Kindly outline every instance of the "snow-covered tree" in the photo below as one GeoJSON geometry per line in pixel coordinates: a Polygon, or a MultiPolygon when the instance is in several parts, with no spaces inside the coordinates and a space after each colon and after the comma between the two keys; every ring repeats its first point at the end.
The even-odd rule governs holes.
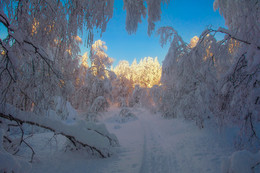
{"type": "MultiPolygon", "coordinates": [[[[252,150],[258,150],[260,144],[259,135],[255,129],[255,124],[259,123],[259,119],[260,111],[259,107],[260,89],[259,83],[260,67],[260,63],[259,59],[260,55],[260,40],[258,39],[260,35],[260,27],[258,24],[260,9],[259,10],[260,5],[259,1],[255,0],[247,1],[243,0],[241,1],[227,0],[229,1],[216,0],[213,5],[216,10],[218,7],[220,12],[224,17],[229,30],[227,30],[220,28],[218,31],[226,34],[226,39],[230,40],[231,45],[233,45],[239,42],[239,49],[232,54],[233,60],[232,64],[229,69],[221,80],[219,88],[220,92],[220,100],[219,105],[221,109],[222,117],[224,121],[232,121],[241,126],[241,133],[239,141],[239,148],[248,148],[252,150]],[[248,143],[253,145],[247,146],[248,143]]],[[[229,47],[229,51],[232,51],[231,47],[229,47]]]]}
{"type": "Polygon", "coordinates": [[[114,102],[119,103],[117,104],[121,107],[125,107],[128,106],[129,99],[132,93],[133,89],[133,82],[131,79],[132,70],[129,65],[129,62],[124,60],[122,61],[120,61],[118,65],[115,68],[111,69],[117,76],[116,80],[112,83],[113,87],[112,95],[113,95],[114,102]]]}
{"type": "Polygon", "coordinates": [[[104,41],[98,40],[91,47],[91,53],[90,60],[91,64],[88,68],[87,60],[88,58],[86,52],[82,57],[80,65],[79,65],[78,82],[76,86],[75,92],[71,95],[70,99],[73,106],[77,109],[81,111],[87,120],[96,120],[98,113],[104,111],[108,108],[109,104],[113,100],[112,95],[112,83],[115,78],[115,74],[110,71],[110,67],[113,61],[113,59],[108,56],[105,52],[107,48],[104,41]]]}
{"type": "Polygon", "coordinates": [[[126,79],[130,80],[133,84],[134,85],[132,86],[139,85],[144,88],[150,88],[155,85],[159,85],[160,84],[161,74],[161,66],[159,62],[158,61],[157,57],[154,58],[150,57],[144,57],[143,60],[142,58],[138,64],[135,59],[131,65],[130,67],[128,61],[123,61],[118,64],[113,70],[116,74],[118,76],[124,76],[126,79]]]}
{"type": "Polygon", "coordinates": [[[125,9],[127,14],[126,19],[126,29],[130,34],[136,32],[138,26],[139,25],[137,24],[142,22],[142,17],[145,18],[148,10],[148,33],[150,36],[152,32],[155,28],[155,22],[160,20],[161,18],[161,2],[168,4],[168,0],[134,0],[128,1],[130,0],[124,0],[124,10],[125,9]],[[146,11],[145,1],[147,4],[147,9],[146,11]]]}
{"type": "Polygon", "coordinates": [[[91,46],[90,54],[91,66],[89,70],[90,70],[93,75],[100,79],[104,79],[109,77],[109,70],[113,62],[113,59],[106,54],[105,51],[107,50],[107,46],[106,46],[104,41],[98,40],[91,46]]]}
{"type": "Polygon", "coordinates": [[[128,61],[120,61],[118,65],[114,68],[112,70],[117,76],[117,78],[113,84],[113,95],[117,103],[122,106],[132,106],[136,104],[136,103],[140,103],[142,102],[142,105],[148,105],[148,101],[147,103],[144,103],[148,100],[150,101],[153,99],[149,97],[149,88],[153,87],[155,85],[160,85],[161,73],[162,68],[158,61],[157,57],[154,58],[150,57],[146,57],[142,59],[141,59],[139,63],[136,62],[136,58],[130,66],[128,61]],[[135,87],[137,91],[139,87],[143,88],[142,92],[145,95],[141,96],[143,101],[138,101],[134,101],[136,96],[133,96],[135,87]]]}
{"type": "Polygon", "coordinates": [[[260,144],[259,135],[255,128],[255,124],[259,123],[259,64],[259,58],[260,54],[259,39],[260,29],[257,23],[257,17],[259,13],[259,2],[254,0],[250,1],[240,1],[230,0],[228,1],[216,0],[214,4],[215,9],[219,8],[220,12],[224,17],[227,25],[230,29],[219,28],[217,31],[210,28],[205,30],[200,36],[196,46],[187,45],[173,28],[167,27],[158,29],[163,45],[167,40],[171,40],[171,45],[163,63],[162,70],[162,86],[163,90],[161,110],[165,116],[178,117],[195,120],[199,127],[204,127],[205,122],[208,118],[212,118],[221,126],[228,124],[237,124],[242,130],[237,142],[240,148],[247,148],[256,151],[260,144]],[[225,34],[225,38],[219,42],[213,37],[217,33],[221,33],[225,34]]]}
{"type": "MultiPolygon", "coordinates": [[[[11,121],[15,121],[20,129],[23,137],[23,130],[22,123],[34,124],[43,128],[66,135],[64,131],[67,127],[60,132],[54,124],[49,126],[44,123],[48,120],[41,121],[37,121],[30,116],[25,117],[23,111],[28,111],[40,115],[46,115],[50,109],[53,109],[62,102],[67,103],[69,93],[74,91],[80,71],[78,68],[79,60],[78,54],[79,50],[78,45],[81,41],[78,36],[87,35],[83,40],[87,41],[87,45],[91,46],[93,39],[93,32],[97,30],[102,34],[106,29],[107,24],[112,16],[114,0],[107,0],[103,1],[89,0],[88,1],[74,0],[57,1],[47,0],[42,1],[36,0],[4,0],[0,2],[0,23],[4,25],[8,32],[7,38],[0,38],[0,47],[1,53],[0,58],[0,86],[2,91],[0,96],[1,102],[1,117],[11,121]],[[14,112],[6,112],[6,111],[18,110],[14,112]],[[8,104],[13,105],[7,109],[8,104]]],[[[98,50],[92,49],[91,54],[91,58],[93,65],[102,68],[96,68],[97,76],[93,75],[87,78],[87,83],[89,87],[92,83],[90,94],[90,103],[97,103],[94,105],[100,105],[101,95],[105,98],[109,95],[111,88],[109,76],[112,78],[112,74],[103,73],[103,70],[111,63],[103,59],[99,63],[99,53],[104,47],[96,46],[98,50]]],[[[149,33],[153,30],[154,22],[159,19],[161,13],[157,7],[161,5],[161,1],[156,1],[158,6],[152,6],[156,2],[150,1],[148,7],[149,33]],[[158,9],[155,11],[151,9],[158,9]]],[[[130,1],[125,1],[125,8],[127,12],[127,26],[140,21],[132,9],[133,5],[130,1]]],[[[70,134],[66,137],[73,143],[77,149],[89,147],[88,142],[76,139],[76,134],[70,134]]],[[[96,150],[103,157],[107,157],[103,153],[90,146],[91,151],[96,150]]],[[[127,30],[132,33],[137,29],[134,27],[127,27],[127,30]]],[[[145,6],[136,6],[139,8],[145,9],[145,6]]],[[[93,107],[93,111],[98,109],[93,107]]]]}

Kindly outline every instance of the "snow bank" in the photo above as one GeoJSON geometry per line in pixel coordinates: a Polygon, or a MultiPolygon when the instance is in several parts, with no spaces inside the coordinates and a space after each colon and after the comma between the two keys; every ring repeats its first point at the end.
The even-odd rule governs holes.
{"type": "Polygon", "coordinates": [[[0,113],[13,116],[13,117],[30,124],[35,124],[38,126],[48,129],[52,131],[56,134],[60,134],[65,136],[70,139],[73,139],[73,141],[82,145],[85,147],[89,147],[91,150],[100,151],[100,155],[104,155],[101,157],[106,157],[110,156],[113,152],[112,146],[118,146],[118,141],[115,135],[109,133],[106,128],[104,124],[96,124],[92,122],[86,122],[82,120],[78,121],[74,124],[69,125],[57,120],[50,119],[46,117],[42,116],[38,116],[31,112],[20,111],[13,106],[6,103],[5,109],[0,108],[0,113]]]}
{"type": "Polygon", "coordinates": [[[260,150],[259,152],[254,154],[246,150],[241,150],[243,151],[238,151],[233,153],[227,160],[223,161],[222,168],[222,172],[225,173],[245,173],[260,172],[260,150]]]}
{"type": "Polygon", "coordinates": [[[0,129],[0,172],[10,173],[13,172],[28,172],[30,170],[31,166],[30,164],[19,158],[8,153],[8,151],[7,153],[3,147],[3,142],[2,144],[3,138],[3,134],[4,134],[2,129],[0,129]]]}
{"type": "Polygon", "coordinates": [[[72,107],[71,103],[65,100],[61,97],[59,96],[55,96],[53,100],[54,104],[54,108],[48,110],[48,115],[50,115],[50,118],[58,120],[62,120],[67,123],[71,123],[75,121],[78,115],[76,110],[72,107]],[[56,116],[54,118],[54,115],[58,115],[56,116]]]}
{"type": "MultiPolygon", "coordinates": [[[[110,122],[122,123],[126,123],[132,121],[134,121],[138,119],[136,115],[132,112],[130,108],[123,107],[120,111],[121,112],[117,113],[112,117],[108,118],[110,122]]],[[[118,128],[117,126],[116,128],[118,128]]]]}

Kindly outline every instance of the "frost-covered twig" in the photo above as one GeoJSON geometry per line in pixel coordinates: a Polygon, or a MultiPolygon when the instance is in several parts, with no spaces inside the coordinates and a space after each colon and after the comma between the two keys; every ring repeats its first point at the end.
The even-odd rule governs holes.
{"type": "MultiPolygon", "coordinates": [[[[228,35],[228,37],[238,41],[244,43],[248,45],[249,45],[253,44],[245,40],[243,40],[234,36],[227,30],[223,28],[219,28],[218,30],[210,29],[208,29],[209,33],[212,32],[217,33],[218,32],[228,35]]],[[[259,49],[260,51],[260,46],[258,45],[256,45],[257,49],[259,49]]]]}

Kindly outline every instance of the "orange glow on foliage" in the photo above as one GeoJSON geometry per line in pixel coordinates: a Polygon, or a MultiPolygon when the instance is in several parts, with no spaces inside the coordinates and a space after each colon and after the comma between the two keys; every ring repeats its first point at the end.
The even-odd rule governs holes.
{"type": "Polygon", "coordinates": [[[39,22],[34,18],[33,24],[32,27],[32,35],[38,34],[37,33],[37,29],[39,26],[39,22]]]}
{"type": "Polygon", "coordinates": [[[240,47],[239,46],[239,42],[237,40],[231,39],[230,41],[231,43],[229,45],[229,53],[232,54],[235,52],[236,48],[240,47]]]}
{"type": "Polygon", "coordinates": [[[204,56],[203,60],[206,61],[208,58],[213,56],[213,54],[214,53],[210,52],[211,45],[209,45],[206,49],[206,54],[208,55],[204,56]]]}
{"type": "Polygon", "coordinates": [[[192,48],[194,48],[197,44],[199,40],[199,37],[195,36],[190,40],[190,42],[189,47],[192,48]]]}
{"type": "Polygon", "coordinates": [[[61,79],[60,79],[58,84],[60,88],[63,88],[65,85],[65,81],[61,79]]]}
{"type": "Polygon", "coordinates": [[[119,78],[123,77],[127,79],[131,82],[133,86],[137,85],[141,85],[139,86],[145,88],[150,88],[154,86],[155,85],[160,85],[161,74],[162,72],[162,68],[157,59],[157,57],[153,59],[154,58],[148,57],[146,57],[140,61],[138,65],[135,59],[131,66],[129,66],[129,61],[120,61],[118,65],[113,69],[112,69],[119,78]]]}
{"type": "Polygon", "coordinates": [[[3,49],[1,52],[1,56],[2,54],[4,56],[6,53],[3,49]]]}

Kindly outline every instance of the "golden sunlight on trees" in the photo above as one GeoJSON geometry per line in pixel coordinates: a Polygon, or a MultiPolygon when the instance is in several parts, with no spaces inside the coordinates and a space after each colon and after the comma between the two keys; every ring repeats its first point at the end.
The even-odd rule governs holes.
{"type": "Polygon", "coordinates": [[[93,75],[96,76],[101,79],[104,79],[104,76],[108,76],[107,69],[109,69],[113,62],[113,59],[106,54],[105,52],[107,49],[106,43],[104,41],[98,40],[91,46],[90,57],[91,65],[91,69],[90,69],[93,75]]]}
{"type": "MultiPolygon", "coordinates": [[[[33,36],[37,34],[39,29],[40,31],[41,30],[40,27],[41,29],[40,22],[35,18],[34,17],[31,31],[31,35],[33,36]]],[[[52,33],[51,32],[55,26],[55,22],[53,20],[52,22],[47,24],[44,26],[43,27],[43,29],[46,34],[48,33],[52,33]]],[[[44,25],[44,21],[43,23],[41,23],[43,26],[44,25]]]]}
{"type": "Polygon", "coordinates": [[[232,54],[236,51],[235,50],[239,47],[239,41],[236,40],[231,38],[230,41],[229,46],[228,50],[229,48],[229,53],[232,54]]]}
{"type": "Polygon", "coordinates": [[[213,54],[214,53],[210,52],[211,46],[210,44],[206,49],[206,54],[203,59],[205,61],[210,57],[214,56],[213,55],[213,54]]]}
{"type": "Polygon", "coordinates": [[[77,35],[77,36],[74,37],[74,40],[79,43],[82,44],[82,38],[77,35]]]}
{"type": "Polygon", "coordinates": [[[87,60],[88,60],[88,52],[85,52],[81,58],[79,66],[79,72],[78,76],[77,76],[75,81],[77,82],[75,84],[76,86],[77,87],[84,85],[85,82],[84,81],[85,75],[86,77],[87,70],[89,67],[87,60]]]}
{"type": "Polygon", "coordinates": [[[37,34],[37,29],[39,26],[39,22],[34,18],[33,24],[32,25],[32,29],[31,33],[32,35],[37,34]]]}
{"type": "Polygon", "coordinates": [[[194,48],[197,44],[199,40],[199,37],[195,36],[190,40],[190,42],[189,47],[192,48],[194,48]]]}
{"type": "Polygon", "coordinates": [[[85,52],[82,57],[81,61],[81,65],[86,68],[88,68],[88,61],[87,63],[88,57],[88,52],[85,52]]]}
{"type": "Polygon", "coordinates": [[[3,50],[0,51],[1,53],[0,54],[4,56],[4,55],[7,53],[3,50]]]}
{"type": "Polygon", "coordinates": [[[140,87],[145,88],[150,88],[155,85],[160,85],[160,83],[162,68],[158,61],[157,57],[153,59],[152,57],[144,57],[146,58],[140,60],[139,64],[138,65],[135,59],[131,65],[132,66],[130,66],[128,61],[120,61],[118,65],[114,68],[112,69],[119,78],[124,78],[128,79],[131,83],[133,87],[136,85],[140,85],[140,87]]]}

